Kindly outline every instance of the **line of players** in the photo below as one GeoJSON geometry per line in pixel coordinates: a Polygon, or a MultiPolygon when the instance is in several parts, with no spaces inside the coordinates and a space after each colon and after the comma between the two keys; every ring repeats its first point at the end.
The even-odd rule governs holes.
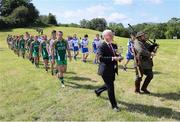
{"type": "MultiPolygon", "coordinates": [[[[55,41],[57,39],[55,30],[53,30],[51,34],[51,37],[48,41],[46,35],[42,36],[30,36],[30,35],[27,31],[23,37],[23,35],[17,36],[8,35],[7,39],[9,47],[14,50],[15,53],[19,56],[20,52],[24,59],[25,57],[25,51],[26,53],[26,54],[30,54],[30,48],[31,42],[35,41],[33,40],[38,40],[38,42],[43,42],[42,45],[46,42],[47,42],[48,48],[47,47],[47,52],[49,56],[44,59],[46,70],[48,70],[47,65],[48,67],[48,59],[52,60],[51,59],[52,57],[51,53],[51,49],[52,45],[55,41]],[[44,42],[43,41],[43,40],[46,41],[44,42]]],[[[67,39],[68,45],[70,50],[73,51],[75,61],[76,59],[77,61],[77,56],[79,55],[80,47],[82,51],[82,61],[85,62],[87,61],[87,58],[89,54],[88,44],[89,44],[88,38],[88,34],[84,35],[84,37],[80,43],[81,37],[78,39],[76,34],[74,34],[72,38],[72,36],[68,36],[67,39]]],[[[129,62],[129,61],[134,59],[134,58],[132,50],[132,46],[134,42],[135,38],[132,34],[131,37],[129,40],[127,45],[128,47],[126,55],[126,59],[123,66],[123,68],[126,72],[127,66],[127,65],[129,62]]],[[[92,48],[95,55],[95,58],[93,62],[96,64],[98,63],[97,55],[97,50],[103,39],[101,38],[99,34],[96,34],[96,36],[93,42],[92,43],[92,48]]],[[[28,55],[27,56],[32,62],[39,62],[34,60],[33,60],[32,56],[28,55]]],[[[53,64],[51,64],[51,72],[53,68],[53,64]]],[[[38,63],[36,63],[37,68],[38,67],[38,63]]],[[[52,76],[54,73],[52,71],[52,76]]],[[[43,51],[44,53],[43,49],[41,52],[43,51]]]]}
{"type": "MultiPolygon", "coordinates": [[[[57,74],[58,77],[61,82],[63,88],[64,86],[64,76],[63,76],[66,71],[67,67],[67,58],[69,58],[71,62],[71,53],[72,51],[74,56],[74,60],[76,60],[80,50],[82,51],[82,61],[85,62],[87,61],[87,58],[89,54],[89,50],[88,46],[89,44],[88,35],[86,34],[83,39],[78,39],[76,34],[75,33],[72,37],[68,35],[67,39],[63,39],[63,32],[54,30],[51,32],[51,36],[48,40],[46,35],[38,36],[34,36],[30,35],[27,31],[24,35],[17,35],[19,36],[13,35],[8,35],[7,39],[7,43],[9,47],[9,48],[13,50],[15,54],[24,58],[28,58],[38,69],[39,65],[40,57],[42,57],[44,65],[46,71],[48,71],[49,67],[49,61],[50,63],[51,75],[57,74]]],[[[102,41],[98,33],[96,36],[93,42],[92,41],[92,46],[93,52],[95,55],[94,63],[98,63],[97,56],[97,52],[98,48],[102,41]]]]}

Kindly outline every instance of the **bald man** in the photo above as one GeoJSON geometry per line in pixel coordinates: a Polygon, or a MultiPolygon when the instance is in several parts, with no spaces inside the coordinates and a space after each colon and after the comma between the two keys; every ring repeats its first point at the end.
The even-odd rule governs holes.
{"type": "Polygon", "coordinates": [[[103,80],[105,84],[101,87],[95,90],[96,95],[99,96],[100,96],[101,93],[107,90],[108,92],[108,96],[113,110],[117,112],[119,111],[119,106],[118,108],[117,103],[115,97],[114,88],[115,74],[118,74],[118,64],[117,62],[122,60],[122,58],[118,56],[117,55],[115,52],[115,48],[117,48],[118,47],[114,44],[112,44],[113,38],[113,34],[111,30],[105,30],[102,35],[103,35],[104,40],[105,40],[100,46],[97,53],[99,61],[100,61],[98,72],[99,75],[101,75],[103,80]]]}

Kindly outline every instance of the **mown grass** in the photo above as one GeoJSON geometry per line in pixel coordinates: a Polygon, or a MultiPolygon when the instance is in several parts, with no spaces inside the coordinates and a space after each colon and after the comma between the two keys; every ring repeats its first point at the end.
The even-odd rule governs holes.
{"type": "MultiPolygon", "coordinates": [[[[100,99],[96,97],[93,91],[103,84],[101,77],[97,75],[97,65],[92,64],[93,54],[90,55],[88,64],[83,63],[79,60],[77,61],[68,62],[68,72],[66,73],[65,80],[66,88],[61,88],[60,84],[56,77],[52,77],[50,73],[46,73],[43,68],[36,69],[29,61],[17,57],[12,51],[8,49],[6,42],[6,38],[8,34],[21,34],[27,31],[33,34],[37,34],[34,29],[19,28],[21,29],[14,29],[0,32],[0,120],[68,120],[141,120],[147,120],[151,121],[156,120],[165,120],[169,121],[174,120],[180,120],[180,56],[180,40],[157,40],[160,44],[160,48],[158,51],[157,55],[154,59],[154,71],[155,75],[149,87],[150,91],[152,91],[152,95],[142,95],[134,94],[134,70],[129,68],[127,72],[123,72],[120,68],[119,74],[116,78],[115,87],[116,95],[121,111],[117,113],[112,111],[107,99],[107,93],[103,93],[100,99]]],[[[78,33],[78,37],[83,37],[84,34],[89,34],[91,42],[97,32],[92,30],[75,28],[61,27],[48,27],[43,32],[49,36],[52,29],[64,31],[64,37],[65,37],[74,33],[78,33]]],[[[126,50],[127,39],[116,37],[115,40],[118,44],[123,46],[124,50],[126,50]]],[[[132,61],[128,66],[133,67],[132,61]]]]}

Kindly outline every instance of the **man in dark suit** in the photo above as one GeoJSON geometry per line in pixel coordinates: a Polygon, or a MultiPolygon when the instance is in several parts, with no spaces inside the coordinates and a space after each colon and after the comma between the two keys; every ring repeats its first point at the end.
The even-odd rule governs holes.
{"type": "Polygon", "coordinates": [[[116,55],[115,48],[116,50],[117,46],[118,45],[112,44],[113,38],[113,34],[111,30],[105,30],[102,35],[103,35],[105,41],[100,45],[99,49],[97,55],[98,53],[98,58],[100,62],[98,72],[98,74],[102,76],[102,80],[103,79],[105,84],[101,87],[95,90],[96,95],[99,96],[102,92],[107,90],[108,91],[108,95],[110,102],[112,106],[112,109],[116,111],[119,111],[119,106],[118,108],[117,103],[115,97],[114,89],[115,73],[119,74],[118,73],[118,66],[117,62],[123,59],[122,58],[122,57],[116,55]]]}

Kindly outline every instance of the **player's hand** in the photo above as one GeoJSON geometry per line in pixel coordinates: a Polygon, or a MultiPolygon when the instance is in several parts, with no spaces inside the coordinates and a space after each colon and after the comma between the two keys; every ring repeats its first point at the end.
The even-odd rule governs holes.
{"type": "Polygon", "coordinates": [[[52,60],[52,64],[55,64],[55,60],[53,58],[52,60]]]}

